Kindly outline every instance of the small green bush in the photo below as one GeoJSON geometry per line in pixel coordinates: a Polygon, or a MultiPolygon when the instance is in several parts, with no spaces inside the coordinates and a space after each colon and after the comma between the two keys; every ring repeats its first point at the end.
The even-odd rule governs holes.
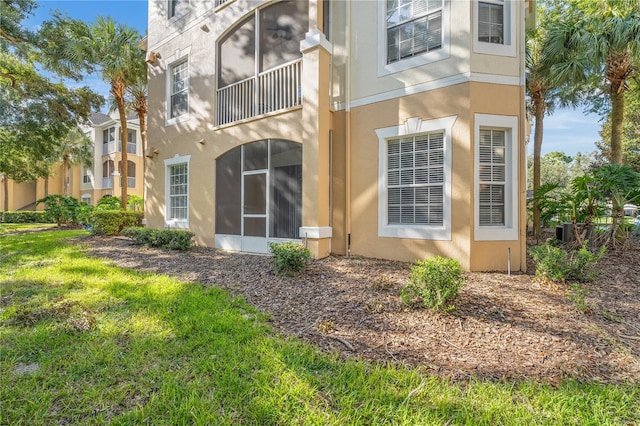
{"type": "Polygon", "coordinates": [[[5,223],[53,223],[53,220],[47,216],[46,212],[42,211],[6,211],[4,212],[0,212],[0,222],[5,223]]]}
{"type": "Polygon", "coordinates": [[[536,276],[546,281],[551,281],[555,282],[564,280],[568,275],[570,271],[569,265],[567,262],[567,252],[563,249],[548,243],[546,243],[530,249],[530,253],[533,259],[536,263],[536,276]]]}
{"type": "Polygon", "coordinates": [[[123,229],[121,233],[125,236],[132,239],[138,244],[153,247],[159,247],[176,250],[187,250],[191,248],[193,244],[194,233],[186,230],[172,229],[157,229],[138,227],[129,227],[123,229]]]}
{"type": "Polygon", "coordinates": [[[121,200],[119,197],[107,195],[102,197],[98,202],[96,206],[96,210],[122,210],[121,205],[121,200]]]}
{"type": "Polygon", "coordinates": [[[269,247],[274,257],[273,269],[276,274],[283,275],[292,276],[300,272],[304,269],[306,263],[312,256],[311,251],[304,246],[298,243],[292,242],[276,243],[270,242],[269,247]]]}
{"type": "Polygon", "coordinates": [[[408,284],[401,291],[401,297],[405,303],[411,306],[421,303],[425,307],[436,310],[450,310],[455,307],[448,302],[456,298],[466,279],[463,274],[463,270],[458,261],[452,259],[436,256],[436,257],[424,260],[418,260],[411,267],[411,273],[408,284]]]}
{"type": "Polygon", "coordinates": [[[95,209],[90,216],[90,229],[93,234],[110,236],[117,235],[125,228],[128,227],[141,226],[142,222],[143,214],[142,212],[137,212],[118,210],[99,210],[95,209]]]}
{"type": "Polygon", "coordinates": [[[589,282],[594,280],[598,275],[597,264],[601,259],[605,251],[605,246],[601,247],[598,253],[592,253],[584,246],[571,254],[561,247],[557,247],[549,243],[546,243],[530,249],[530,253],[536,264],[536,276],[543,280],[555,282],[560,282],[568,280],[573,280],[581,282],[589,282]]]}
{"type": "Polygon", "coordinates": [[[52,194],[37,201],[37,204],[44,203],[46,216],[50,220],[60,226],[70,224],[80,224],[79,217],[81,209],[82,203],[74,197],[69,197],[57,194],[52,194]]]}

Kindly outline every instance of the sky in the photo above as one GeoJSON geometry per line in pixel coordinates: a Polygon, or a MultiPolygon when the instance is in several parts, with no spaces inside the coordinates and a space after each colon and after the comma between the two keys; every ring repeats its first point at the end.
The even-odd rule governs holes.
{"type": "MultiPolygon", "coordinates": [[[[147,26],[147,0],[112,0],[108,1],[80,0],[73,1],[38,1],[39,7],[36,11],[35,16],[25,23],[34,29],[44,20],[49,19],[52,11],[57,10],[67,13],[70,17],[83,20],[90,23],[96,21],[97,16],[109,16],[117,22],[126,24],[136,29],[142,34],[146,34],[147,26]]],[[[600,116],[584,114],[582,109],[557,109],[552,116],[545,116],[542,155],[554,151],[561,151],[568,155],[575,155],[578,151],[587,154],[596,150],[595,142],[599,140],[600,116]]],[[[109,89],[107,84],[102,81],[96,74],[85,78],[85,83],[101,94],[106,95],[109,89]]],[[[527,146],[528,154],[533,152],[533,141],[527,146]]],[[[533,127],[531,130],[533,138],[533,127]]]]}

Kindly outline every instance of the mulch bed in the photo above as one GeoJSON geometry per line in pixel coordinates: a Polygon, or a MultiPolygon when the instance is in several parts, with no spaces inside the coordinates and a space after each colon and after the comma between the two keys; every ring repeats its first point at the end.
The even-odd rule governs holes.
{"type": "Polygon", "coordinates": [[[529,274],[483,273],[467,273],[468,280],[455,301],[456,309],[449,313],[437,313],[422,309],[408,309],[398,296],[409,275],[408,263],[355,257],[333,257],[311,262],[304,273],[296,277],[280,277],[271,272],[271,257],[226,252],[209,248],[198,247],[188,252],[168,251],[137,246],[125,238],[93,237],[80,238],[92,255],[109,260],[121,267],[171,275],[184,280],[222,287],[269,314],[272,327],[282,335],[296,336],[340,357],[365,359],[421,367],[431,374],[456,380],[465,380],[472,377],[491,380],[518,380],[531,379],[554,384],[568,378],[606,383],[640,383],[640,246],[637,241],[627,250],[607,253],[601,263],[602,274],[594,283],[580,284],[587,292],[585,299],[589,309],[583,313],[567,296],[570,284],[541,284],[535,280],[530,266],[529,274]]]}

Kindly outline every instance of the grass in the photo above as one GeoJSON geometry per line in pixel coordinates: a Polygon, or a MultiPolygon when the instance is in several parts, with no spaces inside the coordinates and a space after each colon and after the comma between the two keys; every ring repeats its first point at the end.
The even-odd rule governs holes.
{"type": "Polygon", "coordinates": [[[466,383],[455,383],[429,376],[426,371],[372,363],[339,360],[293,338],[277,337],[269,326],[267,316],[221,290],[177,281],[169,277],[115,268],[107,262],[87,257],[80,247],[65,243],[66,238],[83,235],[84,231],[49,231],[1,237],[0,279],[0,424],[152,424],[156,425],[209,424],[401,425],[484,424],[566,424],[599,425],[636,424],[640,422],[640,387],[636,385],[603,385],[566,380],[557,386],[531,382],[491,382],[472,380],[466,383]]]}
{"type": "Polygon", "coordinates": [[[56,226],[56,224],[46,223],[27,223],[23,224],[13,223],[0,223],[0,235],[6,234],[12,232],[27,230],[37,229],[44,228],[51,228],[56,226]]]}

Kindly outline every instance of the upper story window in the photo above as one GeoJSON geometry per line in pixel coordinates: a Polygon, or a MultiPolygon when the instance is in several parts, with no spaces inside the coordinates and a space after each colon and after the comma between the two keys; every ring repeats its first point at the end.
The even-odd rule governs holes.
{"type": "Polygon", "coordinates": [[[516,5],[510,0],[476,0],[474,3],[474,14],[475,18],[474,33],[474,51],[480,53],[491,54],[505,56],[515,56],[516,51],[515,46],[515,28],[516,24],[515,17],[516,5]]]}
{"type": "Polygon", "coordinates": [[[168,0],[168,19],[175,18],[182,16],[188,11],[189,5],[189,0],[168,0]]]}
{"type": "Polygon", "coordinates": [[[386,20],[387,36],[387,64],[427,52],[441,48],[443,40],[442,32],[443,28],[442,22],[443,18],[442,13],[443,5],[442,0],[387,0],[386,20]]]}
{"type": "Polygon", "coordinates": [[[173,119],[179,117],[188,113],[189,104],[188,98],[189,80],[187,59],[171,66],[171,73],[169,118],[173,119]]]}
{"type": "Polygon", "coordinates": [[[448,58],[450,51],[450,0],[387,0],[378,2],[378,77],[406,70],[448,58]]]}
{"type": "Polygon", "coordinates": [[[478,3],[478,41],[499,44],[504,44],[504,0],[493,0],[491,1],[482,1],[478,3]]]}
{"type": "Polygon", "coordinates": [[[219,42],[219,59],[218,63],[219,73],[218,87],[224,87],[251,77],[257,74],[301,58],[300,43],[304,38],[309,29],[308,22],[308,1],[282,1],[257,10],[229,32],[219,42]]]}
{"type": "Polygon", "coordinates": [[[103,149],[102,154],[104,155],[115,151],[116,147],[115,146],[115,127],[110,127],[103,130],[103,149]]]}
{"type": "MultiPolygon", "coordinates": [[[[136,131],[132,130],[128,130],[127,133],[127,152],[132,154],[136,154],[136,131]]],[[[122,139],[121,135],[120,135],[118,143],[118,151],[122,152],[122,139]]]]}

